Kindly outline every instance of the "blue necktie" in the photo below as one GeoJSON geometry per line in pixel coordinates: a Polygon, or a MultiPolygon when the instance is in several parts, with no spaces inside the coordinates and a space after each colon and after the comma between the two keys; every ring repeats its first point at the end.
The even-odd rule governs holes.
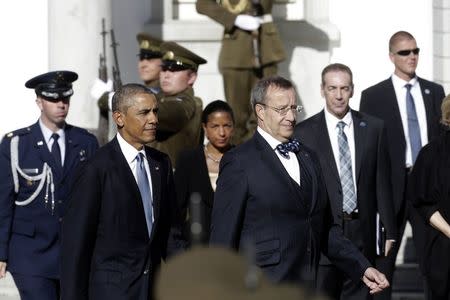
{"type": "Polygon", "coordinates": [[[53,143],[51,148],[51,152],[59,168],[62,168],[62,162],[60,146],[59,145],[58,140],[60,136],[56,133],[53,133],[51,137],[53,138],[53,143]]]}
{"type": "Polygon", "coordinates": [[[287,152],[291,152],[295,153],[299,152],[300,148],[300,143],[298,140],[294,139],[292,139],[287,142],[277,145],[276,150],[285,158],[289,158],[289,153],[287,152]]]}
{"type": "Polygon", "coordinates": [[[412,86],[411,84],[406,84],[405,86],[407,90],[406,93],[406,99],[407,117],[408,123],[409,139],[411,148],[412,156],[413,165],[422,146],[419,124],[416,111],[414,100],[411,94],[411,90],[412,86]]]}
{"type": "Polygon", "coordinates": [[[151,236],[152,228],[152,197],[147,174],[144,161],[145,157],[144,157],[143,153],[139,153],[136,157],[136,167],[137,181],[141,196],[144,209],[147,226],[149,236],[151,236]]]}
{"type": "Polygon", "coordinates": [[[343,130],[346,124],[341,121],[337,124],[338,130],[339,128],[338,135],[339,156],[340,178],[343,195],[343,211],[350,214],[356,209],[357,205],[354,183],[353,181],[352,164],[351,156],[347,138],[343,130]]]}

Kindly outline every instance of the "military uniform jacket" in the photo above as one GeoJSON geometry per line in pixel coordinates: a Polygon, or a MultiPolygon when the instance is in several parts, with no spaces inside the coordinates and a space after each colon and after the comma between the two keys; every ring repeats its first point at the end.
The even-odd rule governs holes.
{"type": "MultiPolygon", "coordinates": [[[[196,4],[197,12],[208,16],[224,26],[224,32],[222,40],[222,46],[219,57],[219,68],[252,68],[254,56],[253,45],[253,38],[251,32],[240,29],[233,25],[238,14],[230,11],[223,3],[228,2],[234,7],[242,4],[247,1],[246,8],[241,14],[251,14],[251,0],[233,0],[221,1],[222,4],[218,4],[215,0],[198,0],[196,4]]],[[[259,45],[261,64],[263,66],[268,64],[280,62],[285,59],[285,53],[282,42],[277,29],[273,22],[268,22],[262,24],[259,30],[259,45]]],[[[263,14],[271,14],[273,2],[273,0],[261,0],[260,2],[263,9],[263,14]]]]}
{"type": "Polygon", "coordinates": [[[55,167],[56,162],[48,149],[38,122],[29,127],[20,129],[5,136],[0,146],[0,261],[6,261],[9,272],[53,278],[59,278],[59,252],[60,222],[64,213],[67,198],[71,181],[71,176],[78,163],[87,159],[99,148],[96,138],[86,130],[66,124],[65,129],[66,152],[63,169],[55,167]],[[28,176],[37,176],[43,172],[44,164],[46,162],[52,171],[54,186],[54,201],[52,201],[51,190],[47,191],[46,181],[34,200],[26,205],[19,204],[38,190],[39,182],[25,179],[22,175],[18,174],[18,189],[16,193],[11,163],[11,140],[18,138],[18,168],[28,176]],[[47,202],[44,198],[48,194],[47,202]]]}
{"type": "Polygon", "coordinates": [[[194,96],[193,88],[189,88],[182,93],[172,96],[165,96],[160,94],[159,100],[158,125],[156,137],[156,142],[151,143],[151,146],[169,155],[172,163],[174,163],[178,155],[182,150],[194,148],[200,144],[200,129],[202,106],[202,102],[200,98],[194,96]]]}

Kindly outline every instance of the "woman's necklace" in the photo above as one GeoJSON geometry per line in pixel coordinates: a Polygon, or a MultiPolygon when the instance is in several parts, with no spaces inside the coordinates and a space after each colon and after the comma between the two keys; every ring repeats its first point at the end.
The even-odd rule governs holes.
{"type": "Polygon", "coordinates": [[[206,145],[204,146],[205,150],[205,153],[208,159],[209,159],[216,163],[220,163],[221,159],[222,158],[218,158],[218,159],[213,157],[209,152],[206,145]]]}

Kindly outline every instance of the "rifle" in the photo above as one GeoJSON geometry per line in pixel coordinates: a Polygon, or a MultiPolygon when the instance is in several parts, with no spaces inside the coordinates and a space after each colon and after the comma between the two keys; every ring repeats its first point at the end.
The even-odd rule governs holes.
{"type": "Polygon", "coordinates": [[[122,86],[122,81],[121,79],[119,66],[117,52],[117,47],[120,45],[116,42],[115,38],[114,31],[112,28],[110,31],[112,44],[111,45],[111,46],[113,50],[114,63],[112,67],[113,83],[113,88],[115,92],[118,89],[122,86]]]}
{"type": "MultiPolygon", "coordinates": [[[[253,64],[255,69],[258,69],[260,72],[261,64],[260,43],[259,38],[260,34],[259,29],[251,32],[252,38],[252,43],[254,60],[253,64]]],[[[263,15],[263,8],[261,4],[260,0],[253,0],[251,1],[252,7],[252,15],[256,17],[259,17],[263,15]]]]}
{"type": "MultiPolygon", "coordinates": [[[[108,121],[109,117],[108,104],[108,93],[105,93],[98,99],[97,104],[99,108],[99,117],[97,133],[97,138],[100,145],[106,144],[108,140],[108,127],[109,129],[108,121]]],[[[102,18],[102,31],[99,33],[102,37],[103,48],[103,52],[99,56],[99,66],[98,71],[99,79],[107,83],[108,77],[107,73],[106,52],[106,36],[107,32],[105,29],[105,20],[106,19],[102,18]]]]}

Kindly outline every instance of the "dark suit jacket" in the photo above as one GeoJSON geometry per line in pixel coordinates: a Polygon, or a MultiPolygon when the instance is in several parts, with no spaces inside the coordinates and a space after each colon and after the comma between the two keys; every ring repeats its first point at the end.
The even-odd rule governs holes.
{"type": "MultiPolygon", "coordinates": [[[[407,213],[406,198],[406,183],[407,175],[405,170],[406,160],[405,156],[406,148],[406,142],[400,113],[392,80],[393,79],[389,78],[363,91],[361,95],[360,111],[364,112],[384,120],[387,136],[387,140],[391,170],[391,178],[393,194],[394,207],[399,228],[403,225],[408,214],[412,225],[414,241],[418,255],[421,256],[423,251],[421,247],[425,238],[424,233],[424,228],[425,224],[420,218],[416,210],[411,208],[407,213]]],[[[424,79],[418,78],[424,102],[427,120],[428,139],[430,141],[440,133],[440,127],[439,122],[441,114],[440,106],[445,95],[444,90],[442,86],[424,79]]]]}
{"type": "Polygon", "coordinates": [[[85,130],[68,124],[65,127],[65,158],[63,170],[56,166],[56,162],[48,148],[38,122],[31,126],[17,130],[5,136],[0,146],[0,261],[7,261],[9,272],[51,278],[59,278],[60,232],[61,220],[67,204],[69,188],[76,166],[93,155],[98,147],[97,139],[85,130]],[[37,191],[40,181],[31,181],[18,174],[18,191],[14,192],[14,183],[11,166],[11,139],[19,137],[18,152],[18,166],[28,176],[36,176],[42,174],[44,163],[48,164],[52,171],[55,189],[54,196],[54,209],[52,209],[52,199],[50,191],[48,201],[45,200],[46,190],[46,183],[33,201],[27,205],[18,205],[14,201],[24,201],[37,191]]]}
{"type": "Polygon", "coordinates": [[[421,263],[424,267],[424,274],[428,277],[431,288],[435,291],[443,293],[443,290],[448,284],[450,268],[450,239],[429,224],[430,217],[438,210],[446,221],[450,222],[450,154],[450,131],[447,131],[438,138],[423,147],[419,154],[409,180],[408,185],[409,196],[413,204],[421,215],[426,224],[425,229],[425,238],[423,246],[424,251],[422,256],[419,257],[421,263]]]}
{"type": "Polygon", "coordinates": [[[202,215],[202,219],[203,231],[201,241],[205,243],[209,241],[211,218],[213,204],[214,194],[211,184],[204,153],[204,146],[200,146],[195,149],[183,151],[177,160],[177,167],[174,174],[174,177],[176,189],[178,209],[183,217],[183,231],[186,237],[190,235],[190,219],[191,213],[189,213],[190,205],[190,198],[193,192],[199,193],[201,197],[200,208],[202,215]]]}
{"type": "MultiPolygon", "coordinates": [[[[380,218],[387,230],[387,238],[396,239],[396,230],[390,183],[390,172],[383,121],[352,110],[355,146],[355,170],[359,219],[361,226],[360,230],[363,235],[362,245],[358,245],[365,256],[373,263],[376,256],[376,213],[380,213],[380,218]]],[[[330,200],[334,221],[342,225],[343,199],[338,167],[336,164],[327,128],[324,110],[297,125],[295,131],[295,137],[318,154],[326,186],[330,200]]]]}
{"type": "MultiPolygon", "coordinates": [[[[361,95],[360,111],[377,117],[383,120],[386,129],[391,169],[391,175],[393,190],[394,209],[397,215],[404,207],[404,195],[406,178],[405,177],[405,163],[406,142],[399,109],[393,84],[391,78],[389,78],[363,91],[361,95]]],[[[445,94],[442,86],[418,77],[424,101],[427,119],[428,133],[429,140],[439,135],[439,122],[441,113],[440,106],[445,94]]]]}
{"type": "Polygon", "coordinates": [[[329,203],[322,177],[319,161],[312,151],[303,146],[298,154],[306,161],[312,178],[312,196],[308,203],[301,202],[293,182],[274,151],[258,132],[249,141],[227,152],[222,158],[219,178],[214,200],[210,242],[239,250],[241,251],[247,240],[253,242],[256,249],[256,264],[260,267],[275,281],[315,281],[317,268],[321,249],[329,256],[337,266],[343,269],[352,279],[359,280],[369,263],[343,235],[340,226],[333,223],[329,208],[329,203]]]}
{"type": "Polygon", "coordinates": [[[169,245],[169,230],[176,224],[175,199],[171,164],[167,155],[151,148],[145,147],[152,180],[153,208],[154,221],[150,239],[148,232],[141,197],[136,181],[122,152],[116,137],[110,142],[99,149],[96,155],[78,170],[76,180],[71,191],[69,208],[63,223],[62,256],[62,274],[61,279],[62,299],[149,299],[154,275],[160,264],[161,259],[165,259],[169,250],[173,250],[178,245],[169,245]]]}

